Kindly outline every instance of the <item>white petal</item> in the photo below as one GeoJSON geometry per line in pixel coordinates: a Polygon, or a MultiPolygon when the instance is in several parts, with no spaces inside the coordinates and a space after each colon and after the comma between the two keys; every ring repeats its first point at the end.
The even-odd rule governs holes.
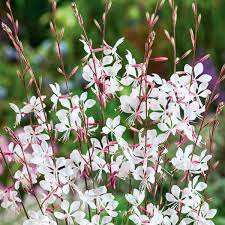
{"type": "Polygon", "coordinates": [[[102,131],[104,134],[109,134],[111,132],[109,128],[108,127],[104,127],[103,126],[102,131]]]}
{"type": "Polygon", "coordinates": [[[199,63],[195,65],[194,69],[195,77],[196,77],[203,73],[203,64],[201,63],[199,63]]]}
{"type": "Polygon", "coordinates": [[[175,202],[176,201],[175,197],[171,194],[170,193],[166,193],[166,197],[167,201],[171,202],[175,202]]]}
{"type": "Polygon", "coordinates": [[[191,66],[187,64],[186,64],[184,68],[184,71],[189,74],[192,74],[192,66],[191,66]]]}
{"type": "Polygon", "coordinates": [[[180,192],[180,188],[176,185],[173,185],[171,189],[172,194],[178,199],[179,199],[180,192]]]}
{"type": "Polygon", "coordinates": [[[203,182],[199,182],[196,187],[195,189],[198,191],[200,191],[200,192],[206,189],[207,188],[207,184],[203,182]]]}
{"type": "Polygon", "coordinates": [[[196,79],[199,80],[197,81],[204,83],[202,82],[207,83],[210,81],[211,81],[212,77],[209,75],[205,74],[196,79]]]}
{"type": "Polygon", "coordinates": [[[64,220],[66,217],[66,215],[62,213],[58,212],[55,212],[54,214],[57,219],[64,220]]]}
{"type": "Polygon", "coordinates": [[[120,116],[117,116],[117,117],[113,119],[113,126],[114,128],[118,126],[120,123],[120,116]]]}
{"type": "Polygon", "coordinates": [[[68,212],[69,206],[69,202],[66,200],[65,200],[61,203],[61,207],[64,211],[68,212]]]}
{"type": "Polygon", "coordinates": [[[10,107],[17,113],[20,113],[20,111],[17,105],[13,104],[14,103],[9,103],[10,107]]]}
{"type": "Polygon", "coordinates": [[[217,212],[217,210],[216,209],[213,209],[209,210],[209,211],[206,216],[206,218],[212,219],[214,216],[215,218],[215,216],[217,212]]]}
{"type": "Polygon", "coordinates": [[[84,107],[85,109],[90,108],[91,108],[95,105],[96,101],[92,99],[89,99],[85,102],[84,107]]]}
{"type": "Polygon", "coordinates": [[[103,65],[108,65],[112,63],[113,61],[113,57],[111,56],[105,56],[103,59],[103,65]]]}
{"type": "Polygon", "coordinates": [[[70,212],[73,212],[78,210],[80,206],[80,202],[79,201],[75,201],[71,204],[70,208],[70,212]]]}

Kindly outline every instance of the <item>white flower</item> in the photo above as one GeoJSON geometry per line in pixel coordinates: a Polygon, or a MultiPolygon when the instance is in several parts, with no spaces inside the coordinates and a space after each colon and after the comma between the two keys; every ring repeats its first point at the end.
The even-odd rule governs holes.
{"type": "Polygon", "coordinates": [[[55,86],[54,84],[50,84],[50,86],[54,94],[51,96],[51,100],[53,103],[53,105],[52,110],[56,110],[58,102],[59,101],[63,107],[70,108],[70,102],[68,98],[69,97],[65,95],[63,96],[60,91],[60,87],[58,83],[55,83],[55,86]]]}
{"type": "Polygon", "coordinates": [[[91,220],[91,223],[87,223],[87,225],[113,225],[113,223],[111,223],[112,219],[113,218],[109,216],[105,216],[101,218],[100,215],[94,215],[91,220]]]}
{"type": "Polygon", "coordinates": [[[83,73],[82,75],[85,81],[86,80],[88,83],[89,84],[85,87],[88,88],[90,87],[100,80],[102,72],[102,67],[98,59],[94,59],[90,58],[86,66],[83,69],[83,73]]]}
{"type": "Polygon", "coordinates": [[[42,124],[46,122],[46,118],[45,115],[44,110],[46,106],[44,103],[44,98],[45,100],[46,96],[41,96],[41,98],[33,96],[30,99],[29,103],[26,103],[24,107],[21,110],[22,112],[26,114],[33,113],[37,119],[39,124],[42,124]]]}
{"type": "Polygon", "coordinates": [[[176,169],[181,170],[185,170],[183,171],[190,170],[191,168],[191,154],[193,150],[193,146],[192,145],[188,145],[185,149],[185,151],[184,151],[180,148],[179,147],[176,153],[176,157],[174,157],[171,161],[173,165],[176,169]]]}
{"type": "Polygon", "coordinates": [[[216,214],[217,212],[217,210],[215,209],[209,209],[209,205],[206,203],[202,203],[204,204],[200,207],[199,212],[197,211],[198,212],[193,211],[189,214],[191,218],[193,218],[194,225],[214,225],[214,222],[212,220],[216,214]]]}
{"type": "Polygon", "coordinates": [[[130,86],[132,83],[134,87],[135,86],[136,86],[138,82],[138,79],[142,72],[140,67],[136,68],[135,69],[136,61],[132,56],[131,52],[127,50],[127,53],[126,58],[128,62],[127,66],[126,64],[126,69],[125,78],[124,76],[121,80],[121,83],[126,86],[130,86]]]}
{"type": "Polygon", "coordinates": [[[205,74],[202,75],[203,71],[204,67],[203,69],[203,64],[201,63],[199,63],[194,66],[194,71],[193,69],[190,65],[186,64],[184,68],[184,70],[187,74],[191,75],[193,70],[194,73],[194,75],[193,73],[195,79],[199,82],[203,83],[207,83],[213,78],[209,75],[205,74]]]}
{"type": "Polygon", "coordinates": [[[81,94],[80,97],[76,95],[71,98],[72,106],[72,111],[76,110],[80,110],[81,112],[81,107],[84,112],[88,109],[93,107],[95,105],[96,101],[92,99],[88,99],[87,96],[87,92],[85,92],[81,94]]]}
{"type": "Polygon", "coordinates": [[[144,145],[146,144],[147,149],[150,148],[154,149],[155,148],[156,148],[166,140],[167,136],[168,135],[162,134],[157,134],[157,131],[154,129],[150,130],[147,130],[147,138],[145,135],[142,137],[140,132],[139,139],[140,144],[144,145]]]}
{"type": "Polygon", "coordinates": [[[41,143],[41,145],[37,144],[32,144],[33,153],[32,154],[33,157],[31,158],[31,162],[37,165],[44,163],[45,159],[49,157],[52,157],[53,156],[53,152],[52,147],[48,145],[48,144],[44,139],[41,143]]]}
{"type": "Polygon", "coordinates": [[[8,144],[8,148],[11,155],[12,154],[15,161],[23,161],[24,155],[23,156],[23,151],[20,145],[18,144],[14,144],[13,142],[10,142],[9,146],[8,144]]]}
{"type": "Polygon", "coordinates": [[[199,192],[201,192],[207,188],[207,184],[203,182],[198,182],[198,181],[200,177],[201,176],[195,176],[193,179],[193,181],[190,181],[188,185],[189,190],[195,195],[199,195],[199,192]]]}
{"type": "Polygon", "coordinates": [[[46,158],[45,162],[38,167],[38,172],[44,175],[45,176],[45,180],[49,182],[58,180],[59,182],[66,183],[67,181],[67,177],[68,177],[73,174],[71,173],[73,172],[71,168],[66,164],[66,159],[63,157],[59,157],[61,158],[57,158],[54,162],[52,158],[46,158]]]}
{"type": "Polygon", "coordinates": [[[97,181],[101,181],[102,179],[102,175],[103,171],[107,173],[109,172],[109,170],[107,166],[107,164],[105,160],[105,159],[102,158],[98,156],[94,153],[93,152],[92,158],[90,163],[92,167],[93,172],[94,171],[97,171],[98,174],[96,175],[97,179],[97,181]]]}
{"type": "Polygon", "coordinates": [[[28,213],[29,215],[29,219],[28,219],[22,224],[25,225],[57,225],[57,224],[53,219],[46,215],[43,215],[42,212],[38,211],[38,212],[33,211],[29,211],[28,213]]]}
{"type": "Polygon", "coordinates": [[[116,79],[116,77],[119,71],[122,67],[122,65],[116,61],[112,66],[108,66],[103,68],[104,72],[105,72],[106,76],[113,78],[115,81],[116,79]]]}
{"type": "Polygon", "coordinates": [[[117,117],[113,119],[109,118],[108,118],[106,122],[106,125],[107,126],[103,127],[102,131],[104,134],[108,134],[110,133],[114,135],[117,139],[121,137],[122,137],[123,133],[124,133],[126,128],[124,126],[120,125],[120,116],[117,116],[117,117]]]}
{"type": "Polygon", "coordinates": [[[84,161],[87,159],[83,158],[85,156],[81,155],[81,153],[77,150],[73,150],[71,154],[70,155],[72,169],[76,170],[73,172],[79,171],[81,175],[81,173],[85,170],[84,169],[86,165],[88,163],[84,161]]]}
{"type": "Polygon", "coordinates": [[[130,96],[126,96],[124,95],[120,97],[120,107],[121,111],[126,113],[131,114],[127,119],[128,123],[128,125],[133,125],[136,120],[141,123],[141,119],[146,119],[146,108],[145,103],[144,101],[140,101],[140,99],[137,92],[135,91],[133,91],[130,96]]]}
{"type": "Polygon", "coordinates": [[[135,207],[133,210],[134,210],[133,214],[130,216],[129,217],[130,220],[133,221],[134,224],[137,225],[145,225],[145,224],[149,225],[150,223],[149,224],[149,220],[148,216],[141,214],[139,210],[137,210],[139,209],[135,207]]]}
{"type": "Polygon", "coordinates": [[[176,225],[178,223],[179,219],[178,214],[177,216],[177,211],[170,208],[167,209],[167,210],[163,212],[164,217],[163,220],[162,225],[176,225]]]}
{"type": "Polygon", "coordinates": [[[75,201],[70,205],[68,201],[64,200],[61,204],[61,208],[64,212],[63,213],[59,212],[55,212],[54,214],[56,218],[62,220],[66,220],[69,225],[73,224],[74,223],[73,220],[78,224],[80,224],[82,225],[83,220],[85,217],[85,213],[79,210],[80,206],[80,202],[79,201],[75,201]]]}
{"type": "Polygon", "coordinates": [[[149,214],[150,218],[150,224],[153,225],[157,225],[162,224],[163,220],[163,215],[161,211],[160,212],[159,207],[155,206],[151,203],[149,204],[148,204],[146,208],[147,214],[149,214]]]}
{"type": "Polygon", "coordinates": [[[92,144],[92,146],[95,150],[96,151],[101,152],[102,155],[105,152],[107,152],[113,155],[117,152],[118,148],[118,143],[116,142],[109,142],[106,136],[103,136],[100,142],[97,138],[91,138],[90,140],[92,144]]]}
{"type": "Polygon", "coordinates": [[[18,107],[18,106],[12,103],[9,103],[10,106],[16,114],[16,119],[15,126],[18,126],[20,124],[23,113],[22,112],[18,107]]]}
{"type": "Polygon", "coordinates": [[[57,131],[60,132],[64,133],[61,140],[66,141],[69,139],[70,135],[70,133],[72,130],[76,131],[79,129],[77,128],[81,126],[81,120],[78,114],[80,112],[74,111],[72,112],[74,113],[70,113],[69,111],[62,109],[56,113],[56,115],[58,118],[60,123],[56,124],[55,126],[57,131]]]}
{"type": "Polygon", "coordinates": [[[24,143],[33,144],[38,143],[40,141],[45,141],[50,139],[48,135],[44,133],[43,134],[44,128],[43,126],[38,126],[33,129],[32,126],[25,126],[24,129],[24,133],[20,134],[19,136],[21,140],[23,140],[24,143]]]}
{"type": "Polygon", "coordinates": [[[166,95],[160,93],[159,92],[160,96],[156,101],[156,99],[152,99],[149,101],[150,109],[154,111],[151,113],[150,114],[150,119],[152,119],[154,121],[158,121],[161,123],[169,124],[170,123],[176,125],[180,116],[179,108],[178,105],[168,99],[168,101],[166,95]]]}
{"type": "Polygon", "coordinates": [[[134,170],[133,175],[134,179],[137,180],[141,181],[141,186],[144,190],[147,186],[147,188],[150,188],[151,184],[153,184],[155,181],[155,171],[152,167],[148,167],[146,168],[143,166],[139,166],[134,170]]]}
{"type": "Polygon", "coordinates": [[[17,211],[15,210],[18,209],[20,202],[21,204],[21,200],[18,196],[18,192],[10,188],[8,188],[4,190],[0,190],[0,197],[1,203],[1,207],[6,209],[9,208],[13,210],[13,211],[17,211]]]}
{"type": "MultiPolygon", "coordinates": [[[[98,212],[100,212],[105,211],[108,215],[112,217],[116,217],[118,214],[115,210],[118,205],[118,202],[113,199],[115,198],[111,193],[107,193],[107,190],[105,186],[101,186],[101,187],[94,189],[90,190],[88,193],[89,197],[90,195],[90,200],[91,200],[95,199],[96,203],[96,208],[98,212]]],[[[92,202],[90,206],[91,207],[93,207],[92,202]]]]}
{"type": "Polygon", "coordinates": [[[83,43],[84,47],[84,49],[87,54],[84,58],[84,60],[86,60],[90,57],[91,53],[91,48],[88,43],[85,43],[87,42],[82,39],[79,40],[83,43]]]}
{"type": "Polygon", "coordinates": [[[138,189],[134,189],[133,192],[133,194],[126,194],[125,197],[128,202],[132,205],[138,207],[143,201],[145,197],[145,193],[144,192],[140,192],[138,189]]]}
{"type": "Polygon", "coordinates": [[[193,96],[197,101],[199,103],[200,107],[204,109],[204,105],[202,101],[203,100],[207,98],[211,92],[208,88],[208,83],[201,83],[199,86],[197,83],[193,83],[190,88],[190,91],[193,96]]]}
{"type": "Polygon", "coordinates": [[[109,97],[112,95],[114,96],[115,94],[116,96],[116,92],[123,90],[122,89],[121,85],[119,83],[116,78],[110,77],[109,79],[105,81],[105,87],[104,94],[109,97]]]}
{"type": "Polygon", "coordinates": [[[30,171],[32,171],[31,168],[28,168],[29,172],[29,174],[26,167],[24,166],[22,170],[17,170],[14,176],[15,180],[15,182],[14,186],[16,190],[18,190],[20,186],[20,184],[21,184],[23,188],[30,188],[32,185],[33,184],[37,183],[37,179],[36,179],[37,177],[35,173],[31,173],[30,171]]]}
{"type": "Polygon", "coordinates": [[[173,165],[174,165],[176,169],[185,171],[189,170],[191,173],[198,174],[208,170],[208,166],[207,164],[209,160],[210,160],[212,156],[210,155],[206,155],[207,150],[202,151],[200,155],[200,156],[193,154],[192,153],[194,147],[195,146],[191,145],[186,146],[184,153],[183,150],[180,148],[179,148],[176,154],[176,158],[175,156],[171,161],[173,165]]]}
{"type": "Polygon", "coordinates": [[[169,203],[170,206],[171,204],[173,208],[180,210],[184,203],[185,206],[186,200],[186,199],[189,195],[189,193],[187,189],[181,190],[177,185],[173,185],[171,189],[171,193],[166,193],[166,199],[169,203]]]}
{"type": "Polygon", "coordinates": [[[118,53],[117,55],[117,50],[118,46],[122,44],[124,40],[124,38],[120,38],[116,43],[113,48],[109,48],[109,46],[106,46],[108,47],[104,49],[104,53],[105,55],[109,55],[112,54],[117,60],[119,57],[118,53]]]}
{"type": "Polygon", "coordinates": [[[200,173],[201,173],[208,170],[208,162],[212,157],[212,155],[206,155],[207,151],[208,150],[203,150],[200,155],[200,156],[194,154],[192,161],[192,172],[197,174],[200,173]]]}

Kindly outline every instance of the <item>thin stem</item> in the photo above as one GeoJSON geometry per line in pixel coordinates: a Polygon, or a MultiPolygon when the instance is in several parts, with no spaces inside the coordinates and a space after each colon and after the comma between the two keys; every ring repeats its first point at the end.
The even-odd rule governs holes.
{"type": "MultiPolygon", "coordinates": [[[[4,162],[9,172],[11,178],[15,186],[15,179],[12,173],[8,163],[2,150],[0,146],[0,152],[2,156],[4,162]]],[[[28,220],[29,218],[29,217],[26,209],[24,204],[22,200],[22,197],[19,191],[18,190],[18,194],[21,200],[21,204],[25,214],[27,218],[28,220]]]]}

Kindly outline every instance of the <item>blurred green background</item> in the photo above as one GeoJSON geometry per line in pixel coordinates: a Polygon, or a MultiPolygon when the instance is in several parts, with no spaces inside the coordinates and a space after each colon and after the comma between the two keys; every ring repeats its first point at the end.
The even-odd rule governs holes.
{"type": "MultiPolygon", "coordinates": [[[[54,40],[49,28],[49,22],[51,19],[51,0],[13,0],[11,1],[15,16],[19,19],[20,27],[20,37],[24,44],[26,51],[36,75],[42,78],[43,84],[43,91],[47,94],[49,90],[48,84],[57,81],[65,88],[62,77],[57,72],[58,63],[55,55],[54,40]]],[[[108,43],[112,44],[116,42],[118,38],[122,37],[126,38],[125,42],[120,49],[121,55],[125,54],[126,49],[130,49],[139,63],[143,57],[144,45],[148,32],[145,20],[145,11],[153,12],[156,0],[112,0],[113,4],[108,18],[106,39],[108,43]]],[[[199,10],[202,15],[202,21],[198,41],[198,58],[207,53],[211,54],[211,58],[205,62],[205,72],[209,73],[213,78],[211,84],[211,88],[215,84],[217,77],[217,73],[225,61],[225,0],[198,0],[199,10]]],[[[12,102],[20,104],[25,100],[23,87],[16,73],[19,63],[18,56],[8,39],[0,28],[0,139],[0,145],[6,149],[8,140],[2,130],[5,125],[12,127],[15,120],[15,115],[10,109],[8,103],[12,102]]],[[[74,17],[70,6],[72,0],[59,0],[56,17],[58,28],[65,27],[65,33],[63,41],[61,45],[66,70],[69,71],[76,65],[80,65],[80,60],[84,57],[83,46],[79,40],[81,31],[74,17]]],[[[217,171],[212,173],[210,180],[211,184],[207,195],[213,198],[212,206],[218,209],[218,214],[214,224],[219,225],[225,225],[225,168],[224,164],[225,156],[225,112],[220,117],[220,127],[217,132],[215,143],[215,149],[216,160],[221,160],[217,171]]],[[[193,15],[191,5],[193,0],[175,0],[178,7],[177,42],[177,50],[179,57],[191,47],[189,32],[189,28],[193,27],[193,15]]],[[[95,19],[100,22],[104,8],[104,0],[76,0],[77,4],[83,17],[89,37],[93,40],[94,46],[98,46],[101,42],[101,38],[93,21],[95,19]]],[[[153,54],[156,56],[166,56],[170,58],[172,54],[171,48],[164,34],[164,28],[171,32],[171,15],[168,0],[160,13],[160,21],[157,26],[157,35],[153,54]]],[[[172,64],[170,61],[165,63],[151,65],[151,71],[156,72],[165,77],[172,73],[172,64]]],[[[70,89],[78,91],[84,87],[84,83],[81,77],[81,70],[76,75],[70,82],[70,89]]],[[[0,5],[0,20],[7,23],[6,13],[5,0],[1,0],[0,5]]],[[[224,89],[222,85],[219,89],[220,95],[220,101],[225,101],[224,89]]],[[[0,172],[3,179],[4,169],[1,162],[0,172]]],[[[183,63],[177,67],[182,70],[183,63]]],[[[186,63],[191,60],[187,58],[186,63]]]]}

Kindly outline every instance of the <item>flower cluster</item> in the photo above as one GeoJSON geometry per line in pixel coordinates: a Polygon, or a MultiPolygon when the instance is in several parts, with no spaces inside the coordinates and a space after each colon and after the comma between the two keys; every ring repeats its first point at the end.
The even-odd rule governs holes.
{"type": "MultiPolygon", "coordinates": [[[[103,51],[103,58],[100,60],[90,54],[86,56],[87,60],[83,70],[83,78],[88,82],[87,86],[96,94],[97,99],[88,98],[87,91],[78,96],[71,93],[63,94],[61,93],[59,84],[50,84],[53,94],[51,98],[57,119],[56,123],[47,124],[45,118],[45,112],[44,95],[40,98],[33,96],[27,104],[21,109],[14,104],[9,104],[17,114],[16,125],[20,123],[22,117],[30,115],[36,119],[36,125],[25,126],[22,133],[14,137],[14,141],[9,144],[10,153],[5,156],[22,166],[14,175],[14,186],[1,191],[2,207],[6,208],[11,207],[16,209],[22,200],[18,196],[18,191],[21,187],[32,193],[37,184],[42,191],[42,195],[39,202],[42,212],[30,212],[30,218],[23,224],[56,224],[50,216],[51,215],[59,220],[66,220],[68,224],[113,224],[113,218],[118,217],[117,207],[119,203],[112,191],[117,188],[118,181],[126,183],[130,180],[134,180],[137,185],[132,192],[124,194],[124,198],[129,202],[128,216],[136,224],[191,224],[212,224],[211,220],[215,214],[215,210],[210,210],[208,204],[200,193],[207,187],[206,183],[200,181],[200,175],[205,174],[208,169],[208,162],[211,158],[206,149],[198,154],[194,153],[195,148],[203,144],[200,136],[196,134],[193,123],[205,111],[205,98],[211,93],[207,88],[210,76],[203,73],[203,67],[201,63],[196,64],[193,72],[191,66],[186,65],[182,74],[178,73],[173,74],[168,81],[155,74],[149,74],[143,78],[144,64],[137,64],[129,51],[126,56],[127,62],[124,75],[120,77],[119,72],[122,68],[122,59],[117,53],[118,46],[124,39],[120,39],[111,49],[108,45],[103,51]],[[155,197],[159,183],[158,180],[165,180],[176,174],[184,174],[189,182],[187,187],[180,187],[173,185],[170,192],[165,195],[165,203],[161,206],[150,203],[144,206],[143,202],[149,193],[155,197]],[[106,105],[110,101],[119,96],[120,104],[117,117],[103,119],[103,124],[95,120],[93,116],[88,116],[88,112],[96,104],[96,100],[102,105],[106,105]],[[54,146],[49,131],[59,135],[59,140],[66,142],[71,139],[78,144],[78,148],[70,151],[69,157],[56,157],[54,153],[54,146]],[[179,146],[184,145],[189,141],[193,143],[186,146],[184,151],[180,146],[169,161],[175,170],[169,172],[165,165],[165,159],[172,150],[166,148],[166,143],[172,134],[180,137],[179,146]],[[132,130],[134,136],[132,144],[124,136],[127,129],[132,130]],[[120,94],[126,86],[130,87],[130,95],[120,94]],[[86,182],[86,191],[80,188],[77,184],[81,182],[86,182]],[[86,215],[88,209],[94,214],[89,222],[86,215]],[[78,200],[72,200],[70,196],[74,196],[75,192],[78,200]],[[121,125],[122,115],[127,123],[121,125]],[[143,126],[149,120],[152,125],[143,126]],[[165,170],[172,175],[167,176],[165,170]],[[96,134],[100,131],[100,137],[96,134]]],[[[84,42],[86,49],[89,44],[84,42]]]]}
{"type": "Polygon", "coordinates": [[[133,223],[139,225],[213,225],[212,220],[216,213],[216,209],[210,209],[205,193],[207,182],[210,156],[204,141],[194,125],[199,120],[203,119],[206,108],[206,100],[212,92],[207,88],[212,76],[204,74],[203,64],[185,65],[184,69],[174,72],[167,81],[154,73],[148,73],[148,56],[144,62],[137,63],[131,52],[127,51],[124,59],[119,55],[118,51],[125,38],[120,39],[112,46],[104,42],[102,48],[95,49],[91,41],[85,36],[81,40],[84,46],[85,60],[82,70],[82,76],[86,83],[87,90],[80,95],[69,90],[63,94],[58,83],[50,84],[52,108],[51,112],[47,112],[48,97],[39,95],[31,97],[21,108],[10,102],[10,106],[16,113],[16,126],[27,121],[31,122],[24,126],[21,133],[17,134],[8,128],[12,141],[9,145],[9,152],[2,153],[8,166],[12,163],[16,164],[18,169],[14,174],[10,172],[13,184],[0,190],[1,207],[16,210],[24,209],[26,216],[24,225],[38,224],[45,225],[67,224],[94,225],[105,225],[122,224],[121,218],[126,220],[123,224],[133,223]],[[33,196],[38,206],[38,211],[27,211],[21,195],[23,190],[33,196]],[[112,118],[107,115],[106,110],[109,102],[119,103],[112,118]],[[177,140],[176,145],[170,144],[173,139],[177,140]],[[98,108],[97,112],[94,107],[98,108]]]}

